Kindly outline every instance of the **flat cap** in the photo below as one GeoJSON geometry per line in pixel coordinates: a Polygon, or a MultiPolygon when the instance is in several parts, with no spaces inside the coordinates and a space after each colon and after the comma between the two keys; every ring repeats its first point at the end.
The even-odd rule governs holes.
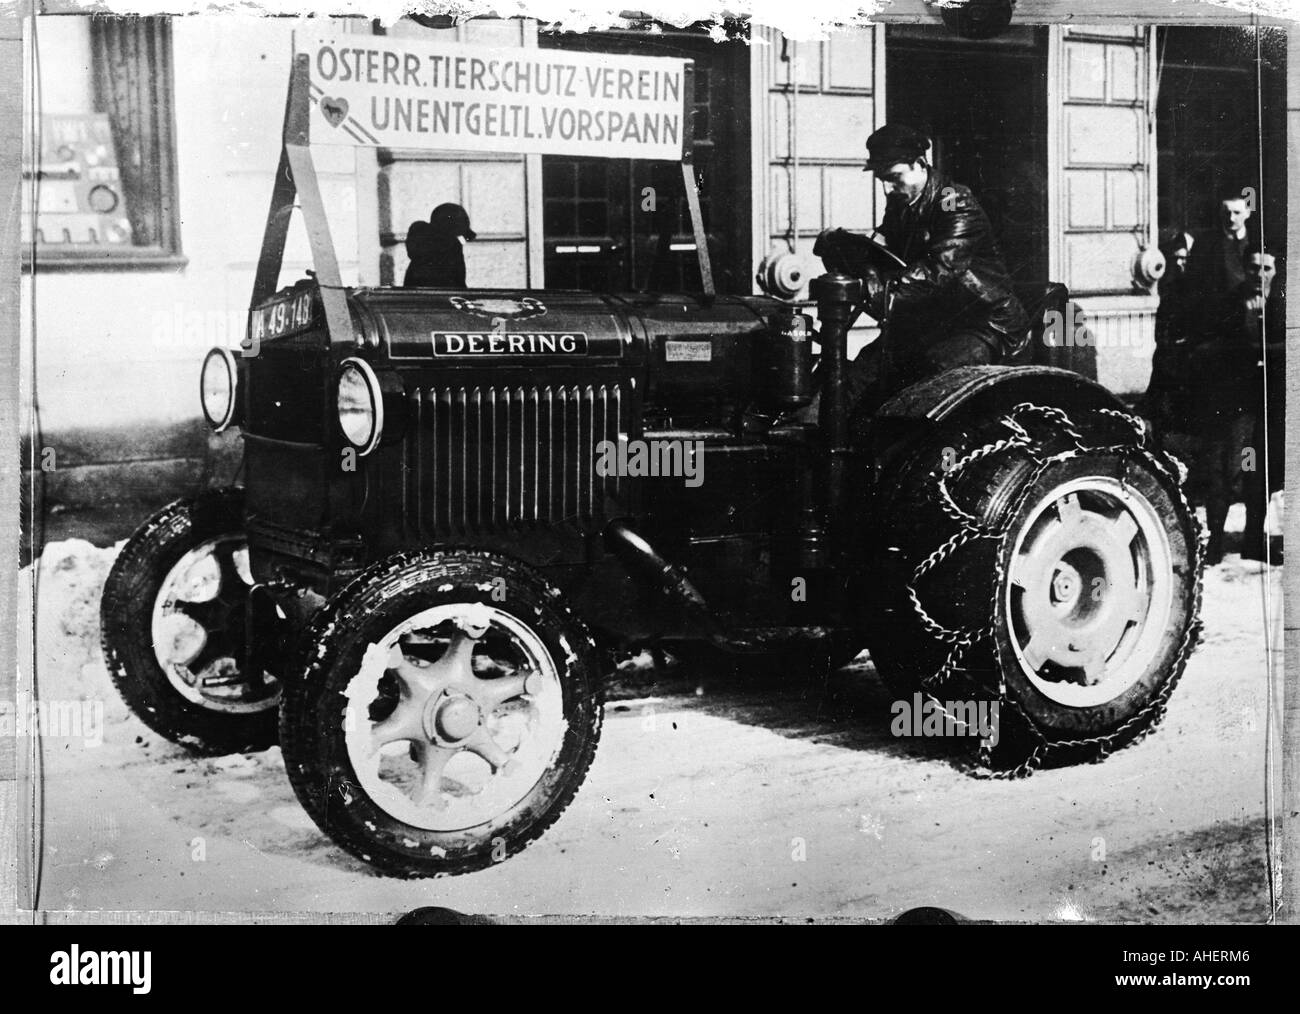
{"type": "Polygon", "coordinates": [[[915,128],[900,124],[885,124],[870,135],[866,143],[868,158],[864,171],[872,171],[890,166],[900,162],[909,163],[916,161],[929,147],[930,139],[927,134],[915,128]]]}

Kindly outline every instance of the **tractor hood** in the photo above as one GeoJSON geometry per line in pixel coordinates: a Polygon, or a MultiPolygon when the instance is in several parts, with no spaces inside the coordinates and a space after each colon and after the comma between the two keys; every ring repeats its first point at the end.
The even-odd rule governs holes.
{"type": "Polygon", "coordinates": [[[587,293],[539,292],[534,295],[509,290],[448,290],[376,289],[356,291],[354,299],[374,324],[380,354],[397,364],[411,360],[470,366],[566,363],[576,365],[589,360],[618,360],[641,335],[618,300],[587,293]]]}
{"type": "Polygon", "coordinates": [[[689,344],[725,334],[759,333],[767,324],[765,317],[781,307],[777,301],[761,297],[704,297],[670,294],[600,294],[574,291],[357,289],[352,297],[380,354],[398,366],[407,361],[456,367],[570,365],[626,360],[625,366],[644,361],[647,349],[678,338],[685,343],[669,354],[704,356],[704,351],[689,344]]]}

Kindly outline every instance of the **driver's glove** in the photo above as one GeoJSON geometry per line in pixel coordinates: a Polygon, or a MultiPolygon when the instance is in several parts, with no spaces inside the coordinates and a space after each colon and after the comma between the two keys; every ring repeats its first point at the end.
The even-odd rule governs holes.
{"type": "Polygon", "coordinates": [[[814,255],[822,260],[827,270],[831,272],[851,273],[848,258],[849,251],[846,239],[849,235],[841,228],[823,230],[818,236],[812,251],[814,255]]]}

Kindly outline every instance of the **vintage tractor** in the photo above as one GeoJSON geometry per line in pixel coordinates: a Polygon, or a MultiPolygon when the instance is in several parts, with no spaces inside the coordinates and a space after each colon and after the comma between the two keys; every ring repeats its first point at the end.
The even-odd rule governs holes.
{"type": "MultiPolygon", "coordinates": [[[[1000,729],[976,749],[980,769],[1017,775],[1042,764],[1095,760],[1142,737],[1159,721],[1197,637],[1201,562],[1198,524],[1181,491],[1180,465],[1150,444],[1145,427],[1108,391],[1072,372],[1029,364],[957,369],[909,387],[865,415],[846,402],[847,334],[863,303],[860,279],[832,272],[812,282],[814,309],[768,296],[714,295],[688,132],[679,151],[704,294],[354,288],[342,284],[309,146],[310,123],[337,144],[339,123],[311,93],[311,57],[299,53],[292,69],[282,151],[242,350],[213,349],[202,364],[201,407],[214,430],[240,429],[243,483],[174,503],[143,524],[119,555],[102,596],[103,649],[120,692],[148,726],[203,753],[281,746],[292,786],[317,824],[341,846],[389,875],[424,876],[475,870],[514,854],[554,823],[585,779],[602,727],[602,686],[618,651],[672,641],[829,670],[864,649],[894,692],[935,702],[999,701],[1000,729]],[[317,273],[287,289],[277,288],[295,195],[300,199],[317,273]],[[818,394],[816,423],[790,420],[818,394]]],[[[1026,294],[1037,319],[1064,319],[1063,286],[1026,294]]],[[[690,124],[689,64],[656,63],[686,77],[683,109],[690,124]]],[[[483,50],[483,64],[529,57],[483,50]]]]}
{"type": "Polygon", "coordinates": [[[615,650],[667,640],[708,643],[743,656],[797,654],[836,666],[866,647],[880,676],[900,694],[1001,702],[1001,736],[979,748],[977,762],[996,772],[1099,758],[1140,738],[1158,722],[1195,641],[1200,581],[1198,525],[1180,489],[1180,465],[1148,444],[1145,427],[1104,389],[1071,372],[1036,366],[964,367],[903,390],[855,429],[842,395],[848,325],[861,294],[857,279],[831,274],[814,281],[818,330],[800,308],[770,297],[361,289],[345,292],[352,330],[340,340],[325,327],[320,288],[311,278],[272,296],[251,316],[257,356],[210,351],[202,372],[202,408],[214,429],[242,428],[243,484],[172,504],[142,526],[117,559],[103,597],[104,648],[120,692],[148,726],[202,752],[259,749],[279,740],[296,793],[321,828],[346,849],[395,876],[466,872],[518,851],[555,821],[582,783],[602,728],[602,686],[615,650]],[[819,386],[820,424],[788,425],[774,418],[811,400],[819,386]],[[824,351],[811,371],[814,337],[824,351]]]}

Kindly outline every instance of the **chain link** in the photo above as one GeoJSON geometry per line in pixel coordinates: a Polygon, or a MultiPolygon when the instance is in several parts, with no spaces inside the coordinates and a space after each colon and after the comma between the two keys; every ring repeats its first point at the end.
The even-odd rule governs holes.
{"type": "Polygon", "coordinates": [[[977,539],[989,537],[991,533],[972,528],[962,528],[942,544],[919,564],[906,587],[906,591],[921,622],[931,634],[941,641],[952,642],[959,640],[966,635],[967,631],[948,628],[930,616],[921,603],[916,584],[925,573],[937,566],[960,547],[977,539]]]}
{"type": "Polygon", "coordinates": [[[940,669],[930,676],[921,680],[922,687],[927,690],[939,690],[954,673],[957,665],[967,649],[978,639],[978,633],[964,632],[952,642],[952,646],[940,669]]]}
{"type": "Polygon", "coordinates": [[[966,527],[983,528],[977,518],[956,504],[947,486],[948,480],[957,475],[972,463],[990,455],[1001,453],[1014,447],[1031,445],[1031,437],[1012,416],[1008,416],[999,421],[1013,431],[1013,436],[977,448],[960,459],[950,467],[944,469],[939,481],[940,506],[953,520],[966,527]]]}
{"type": "Polygon", "coordinates": [[[1118,410],[1103,407],[1095,410],[1099,414],[1117,418],[1129,425],[1137,434],[1139,446],[1145,449],[1148,445],[1148,429],[1144,421],[1132,414],[1118,410]]]}
{"type": "Polygon", "coordinates": [[[1012,416],[1022,413],[1033,413],[1041,415],[1053,420],[1059,425],[1063,432],[1072,439],[1080,450],[1085,449],[1085,442],[1083,436],[1074,426],[1068,415],[1060,408],[1053,406],[1042,406],[1029,402],[1022,402],[1013,407],[1011,411],[1012,416]]]}

